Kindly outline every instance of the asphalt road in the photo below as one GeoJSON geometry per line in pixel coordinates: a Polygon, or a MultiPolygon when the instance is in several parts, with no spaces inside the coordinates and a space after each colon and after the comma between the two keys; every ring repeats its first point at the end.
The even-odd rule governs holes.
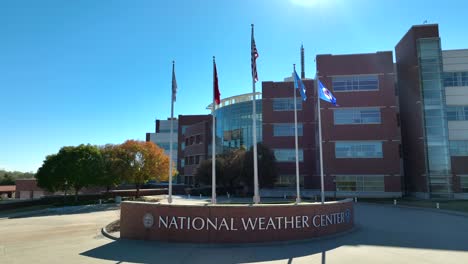
{"type": "Polygon", "coordinates": [[[79,208],[27,217],[23,215],[18,218],[0,218],[0,263],[159,263],[337,263],[468,263],[468,217],[445,214],[422,210],[417,210],[376,205],[357,204],[355,208],[357,229],[351,233],[326,239],[301,242],[260,245],[223,245],[175,244],[131,240],[114,241],[104,237],[100,233],[101,227],[118,218],[118,210],[102,207],[79,208]]]}

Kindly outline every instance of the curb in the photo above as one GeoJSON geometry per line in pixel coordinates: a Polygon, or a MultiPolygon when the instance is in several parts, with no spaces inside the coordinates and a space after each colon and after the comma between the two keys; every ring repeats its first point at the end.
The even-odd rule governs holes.
{"type": "Polygon", "coordinates": [[[106,229],[106,227],[103,227],[101,230],[102,235],[103,235],[108,238],[116,241],[120,239],[120,238],[117,237],[110,234],[106,229]]]}
{"type": "Polygon", "coordinates": [[[397,208],[407,209],[424,211],[428,212],[432,212],[442,214],[446,214],[456,216],[467,217],[468,219],[468,213],[460,212],[451,210],[439,209],[424,207],[420,207],[403,205],[383,204],[376,203],[362,202],[358,202],[358,204],[360,203],[362,204],[379,206],[397,208]]]}

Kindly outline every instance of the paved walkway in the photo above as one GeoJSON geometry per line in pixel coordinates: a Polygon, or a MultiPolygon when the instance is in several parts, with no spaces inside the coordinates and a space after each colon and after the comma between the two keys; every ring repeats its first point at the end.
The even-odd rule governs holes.
{"type": "MultiPolygon", "coordinates": [[[[211,197],[201,196],[190,196],[186,195],[182,196],[177,195],[176,197],[174,194],[172,204],[179,205],[200,205],[211,204],[211,197]]],[[[252,197],[234,197],[228,198],[225,196],[217,196],[217,203],[219,204],[228,203],[226,204],[236,203],[249,205],[247,204],[253,204],[252,197]]],[[[262,203],[266,204],[275,202],[280,203],[294,203],[294,201],[290,199],[286,200],[287,199],[275,198],[262,198],[262,203]]],[[[167,195],[159,195],[155,196],[148,196],[151,197],[161,199],[159,202],[163,204],[168,204],[167,195]]],[[[308,203],[306,204],[315,203],[320,203],[320,201],[305,200],[301,203],[308,203]]]]}
{"type": "Polygon", "coordinates": [[[468,221],[467,217],[403,208],[396,208],[366,204],[356,204],[356,216],[357,230],[348,234],[328,239],[289,243],[260,245],[214,245],[192,244],[172,244],[156,242],[123,240],[115,242],[100,235],[100,228],[118,217],[118,210],[97,210],[84,213],[28,217],[9,219],[0,219],[0,263],[187,263],[323,263],[464,263],[468,258],[468,221]]]}

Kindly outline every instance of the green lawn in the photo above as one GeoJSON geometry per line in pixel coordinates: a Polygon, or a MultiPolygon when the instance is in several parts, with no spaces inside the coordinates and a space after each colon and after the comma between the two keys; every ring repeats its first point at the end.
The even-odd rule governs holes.
{"type": "MultiPolygon", "coordinates": [[[[468,213],[468,200],[420,200],[408,198],[401,198],[397,200],[397,204],[400,205],[417,207],[432,208],[436,208],[436,204],[439,203],[439,208],[445,210],[449,210],[463,212],[468,213]]],[[[364,198],[360,199],[358,197],[358,201],[364,202],[384,204],[393,204],[395,199],[368,199],[364,198]]]]}

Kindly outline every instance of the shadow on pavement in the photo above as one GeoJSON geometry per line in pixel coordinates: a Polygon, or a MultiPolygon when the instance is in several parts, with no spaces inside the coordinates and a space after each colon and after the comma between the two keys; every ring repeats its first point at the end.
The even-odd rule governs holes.
{"type": "Polygon", "coordinates": [[[103,204],[101,205],[83,205],[75,206],[55,207],[51,207],[39,210],[13,213],[10,215],[3,213],[0,216],[0,218],[4,218],[13,219],[17,218],[38,217],[46,216],[63,215],[79,214],[88,213],[99,212],[103,211],[116,210],[120,208],[120,205],[112,204],[103,204]]]}
{"type": "Polygon", "coordinates": [[[327,251],[332,251],[343,246],[353,246],[368,245],[388,247],[420,248],[437,250],[468,251],[468,222],[466,217],[457,216],[404,208],[397,208],[358,204],[355,208],[357,229],[353,232],[339,236],[317,240],[297,242],[268,244],[216,245],[167,243],[151,241],[123,240],[118,240],[82,253],[82,255],[94,258],[125,262],[152,263],[242,263],[281,260],[287,260],[291,263],[293,259],[305,256],[316,255],[316,263],[325,263],[327,251]]]}
{"type": "Polygon", "coordinates": [[[94,258],[110,260],[118,262],[157,263],[230,263],[243,263],[290,259],[321,253],[324,257],[325,252],[341,246],[337,241],[329,240],[324,243],[320,241],[284,244],[276,243],[273,245],[207,245],[183,244],[174,244],[149,241],[119,240],[88,251],[81,254],[82,255],[94,258]]]}

